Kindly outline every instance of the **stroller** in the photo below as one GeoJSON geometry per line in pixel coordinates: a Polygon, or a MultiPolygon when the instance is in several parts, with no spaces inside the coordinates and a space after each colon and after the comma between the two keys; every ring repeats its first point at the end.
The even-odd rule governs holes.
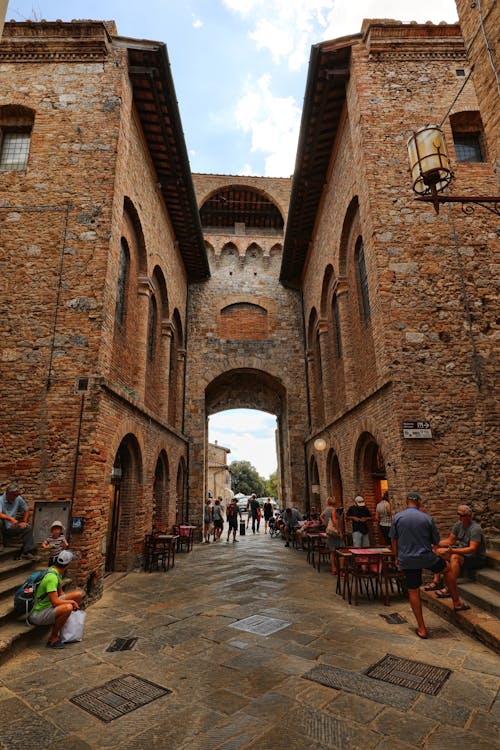
{"type": "Polygon", "coordinates": [[[269,519],[268,526],[269,530],[269,534],[272,538],[279,537],[281,533],[280,528],[280,516],[273,516],[269,519]]]}

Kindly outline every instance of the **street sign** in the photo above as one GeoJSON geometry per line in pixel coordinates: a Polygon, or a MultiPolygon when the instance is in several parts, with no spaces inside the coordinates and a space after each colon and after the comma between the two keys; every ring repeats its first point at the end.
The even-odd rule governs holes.
{"type": "Polygon", "coordinates": [[[403,438],[420,439],[427,439],[432,438],[432,432],[430,423],[425,420],[420,421],[403,421],[403,438]]]}

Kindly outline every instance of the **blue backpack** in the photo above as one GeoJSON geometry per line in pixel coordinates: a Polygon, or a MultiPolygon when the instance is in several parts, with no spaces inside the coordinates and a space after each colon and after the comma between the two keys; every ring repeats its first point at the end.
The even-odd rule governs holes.
{"type": "Polygon", "coordinates": [[[38,586],[49,571],[48,569],[41,571],[36,571],[30,575],[20,587],[14,592],[14,609],[17,614],[24,614],[28,623],[28,617],[32,610],[35,602],[35,595],[38,586]]]}

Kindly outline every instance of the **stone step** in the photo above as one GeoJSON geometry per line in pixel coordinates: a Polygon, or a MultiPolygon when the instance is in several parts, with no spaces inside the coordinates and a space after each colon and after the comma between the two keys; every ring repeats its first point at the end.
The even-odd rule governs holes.
{"type": "MultiPolygon", "coordinates": [[[[492,613],[476,606],[472,605],[471,609],[464,612],[454,612],[451,598],[439,599],[430,592],[421,591],[422,599],[429,609],[435,612],[445,619],[452,623],[489,647],[496,653],[500,653],[500,619],[492,613]]],[[[467,602],[472,604],[472,600],[467,602]]]]}
{"type": "Polygon", "coordinates": [[[500,552],[490,548],[487,552],[487,566],[496,570],[500,570],[500,552]]]}
{"type": "Polygon", "coordinates": [[[477,571],[475,581],[500,593],[500,570],[492,568],[485,568],[477,571]]]}
{"type": "Polygon", "coordinates": [[[27,560],[0,559],[0,582],[7,580],[12,576],[18,574],[16,573],[25,571],[25,578],[28,576],[31,569],[35,570],[39,563],[37,561],[27,560]]]}
{"type": "Polygon", "coordinates": [[[493,551],[500,552],[500,537],[490,537],[487,541],[487,545],[488,549],[493,551]]]}
{"type": "Polygon", "coordinates": [[[475,581],[470,582],[458,583],[458,589],[459,593],[468,603],[473,604],[481,609],[494,615],[500,619],[500,593],[489,587],[475,581]]]}

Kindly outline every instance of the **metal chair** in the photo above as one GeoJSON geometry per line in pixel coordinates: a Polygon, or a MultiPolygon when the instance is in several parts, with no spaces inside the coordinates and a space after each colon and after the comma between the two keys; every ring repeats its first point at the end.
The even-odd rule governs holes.
{"type": "Polygon", "coordinates": [[[380,581],[381,563],[380,555],[371,555],[368,553],[363,555],[353,554],[349,561],[349,565],[347,574],[350,580],[348,585],[349,603],[351,603],[351,594],[354,593],[354,604],[358,606],[358,597],[360,592],[364,591],[367,597],[370,598],[370,591],[374,599],[378,597],[380,581]]]}

